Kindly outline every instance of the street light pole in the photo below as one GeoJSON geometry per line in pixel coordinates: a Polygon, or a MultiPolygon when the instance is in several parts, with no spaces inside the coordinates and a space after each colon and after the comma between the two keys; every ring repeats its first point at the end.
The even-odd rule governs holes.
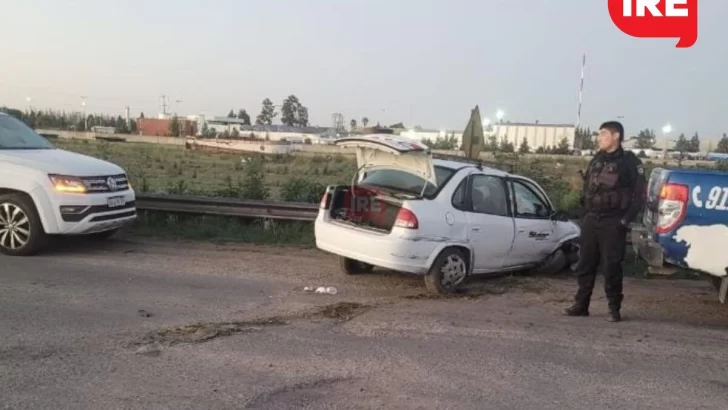
{"type": "Polygon", "coordinates": [[[672,126],[669,124],[665,124],[667,125],[663,126],[662,131],[664,137],[663,148],[663,160],[667,160],[668,144],[668,135],[672,130],[672,126]]]}
{"type": "Polygon", "coordinates": [[[84,132],[88,132],[88,125],[86,109],[86,98],[85,96],[81,96],[82,101],[81,104],[83,108],[84,118],[84,132]]]}

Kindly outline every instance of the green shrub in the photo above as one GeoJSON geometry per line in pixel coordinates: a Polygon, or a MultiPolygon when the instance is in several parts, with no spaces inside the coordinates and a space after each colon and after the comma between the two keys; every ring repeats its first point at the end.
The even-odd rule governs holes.
{"type": "Polygon", "coordinates": [[[280,195],[282,201],[315,203],[319,202],[327,186],[319,182],[318,182],[300,178],[293,178],[288,180],[287,180],[281,184],[280,195]]]}

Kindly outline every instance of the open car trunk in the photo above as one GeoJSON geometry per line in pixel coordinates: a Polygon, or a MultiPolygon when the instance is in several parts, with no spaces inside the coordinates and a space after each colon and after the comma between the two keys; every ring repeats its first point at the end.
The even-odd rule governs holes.
{"type": "Polygon", "coordinates": [[[333,187],[331,202],[330,215],[335,221],[384,233],[391,232],[403,203],[402,200],[381,193],[369,187],[353,186],[341,186],[333,187]]]}
{"type": "Polygon", "coordinates": [[[337,140],[335,144],[343,147],[356,149],[358,172],[354,180],[361,182],[367,173],[383,170],[395,170],[417,178],[414,179],[422,182],[422,192],[413,192],[402,187],[370,185],[337,186],[328,189],[331,196],[330,216],[338,222],[387,233],[395,226],[404,200],[416,200],[421,199],[426,186],[437,186],[437,180],[431,155],[428,147],[420,142],[389,134],[371,134],[337,140]]]}

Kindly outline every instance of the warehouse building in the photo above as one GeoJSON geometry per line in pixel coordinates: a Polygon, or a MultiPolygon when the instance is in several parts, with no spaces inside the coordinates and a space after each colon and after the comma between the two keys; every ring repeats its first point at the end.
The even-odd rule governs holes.
{"type": "Polygon", "coordinates": [[[568,142],[570,149],[574,149],[574,144],[576,129],[575,125],[569,124],[552,124],[530,123],[498,123],[490,125],[490,131],[486,133],[486,138],[493,135],[500,144],[503,141],[512,143],[517,149],[525,137],[532,152],[540,148],[557,147],[565,137],[568,142]]]}

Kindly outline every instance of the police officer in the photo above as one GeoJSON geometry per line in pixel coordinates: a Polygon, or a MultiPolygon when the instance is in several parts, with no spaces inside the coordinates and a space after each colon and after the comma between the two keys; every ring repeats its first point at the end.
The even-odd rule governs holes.
{"type": "Polygon", "coordinates": [[[644,202],[644,192],[646,184],[642,162],[635,154],[622,148],[624,129],[620,122],[610,121],[600,125],[598,141],[599,151],[590,162],[584,178],[582,197],[583,215],[581,223],[580,252],[580,259],[577,270],[578,286],[574,304],[564,312],[569,316],[589,316],[589,306],[598,267],[600,267],[604,278],[604,289],[608,302],[609,312],[608,321],[617,322],[621,320],[620,311],[623,299],[623,276],[622,263],[624,259],[628,226],[641,210],[644,202]]]}

